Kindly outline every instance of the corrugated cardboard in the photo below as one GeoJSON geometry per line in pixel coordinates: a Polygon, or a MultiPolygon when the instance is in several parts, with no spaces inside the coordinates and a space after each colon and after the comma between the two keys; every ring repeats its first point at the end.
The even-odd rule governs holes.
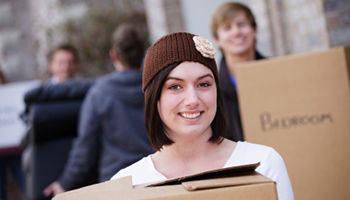
{"type": "Polygon", "coordinates": [[[130,200],[147,199],[190,199],[194,200],[196,199],[207,200],[211,199],[224,200],[234,199],[249,200],[257,199],[266,200],[277,199],[275,183],[269,179],[259,174],[254,171],[258,164],[247,165],[216,170],[169,180],[144,186],[132,187],[131,177],[127,177],[90,186],[57,195],[54,200],[82,199],[87,200],[98,199],[102,200],[117,199],[126,199],[130,200]]]}
{"type": "Polygon", "coordinates": [[[310,199],[349,199],[350,193],[350,177],[349,173],[350,165],[350,97],[349,81],[350,67],[350,50],[345,48],[335,48],[326,51],[290,56],[245,64],[240,65],[235,72],[237,78],[240,107],[244,132],[246,141],[263,144],[274,147],[284,158],[291,180],[295,196],[297,200],[310,199]]]}

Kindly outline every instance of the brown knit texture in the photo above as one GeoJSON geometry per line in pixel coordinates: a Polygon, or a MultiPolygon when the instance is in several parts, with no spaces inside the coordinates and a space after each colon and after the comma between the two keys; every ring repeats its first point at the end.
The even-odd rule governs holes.
{"type": "Polygon", "coordinates": [[[153,78],[156,74],[164,68],[176,62],[191,61],[198,62],[206,66],[211,69],[213,73],[215,78],[217,78],[217,67],[214,59],[203,57],[201,53],[195,49],[195,45],[193,39],[192,39],[195,35],[188,33],[182,32],[178,32],[167,35],[161,38],[148,49],[146,54],[143,73],[143,90],[144,92],[149,83],[153,78]]]}

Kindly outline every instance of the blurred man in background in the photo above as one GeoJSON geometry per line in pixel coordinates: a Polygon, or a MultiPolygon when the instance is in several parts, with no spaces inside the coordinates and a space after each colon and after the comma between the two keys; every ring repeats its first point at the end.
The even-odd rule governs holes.
{"type": "Polygon", "coordinates": [[[73,79],[76,73],[79,69],[79,57],[78,52],[75,47],[69,44],[61,44],[55,48],[50,52],[48,56],[49,66],[49,70],[52,75],[48,82],[50,84],[55,84],[63,82],[68,80],[73,79]]]}
{"type": "Polygon", "coordinates": [[[222,52],[223,56],[219,65],[219,76],[224,103],[227,110],[227,118],[229,122],[229,133],[228,138],[235,141],[243,141],[244,139],[241,122],[237,93],[235,74],[234,74],[237,64],[265,58],[256,50],[257,25],[253,14],[248,7],[240,3],[233,2],[229,2],[220,6],[213,14],[211,20],[211,31],[216,43],[222,52]]]}

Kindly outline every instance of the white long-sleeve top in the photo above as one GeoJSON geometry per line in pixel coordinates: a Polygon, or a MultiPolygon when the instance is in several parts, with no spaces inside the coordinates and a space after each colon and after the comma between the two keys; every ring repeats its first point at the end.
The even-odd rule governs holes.
{"type": "MultiPolygon", "coordinates": [[[[260,164],[257,168],[256,171],[265,176],[276,182],[276,185],[278,197],[279,200],[293,200],[294,198],[293,192],[289,177],[284,162],[282,158],[273,148],[262,145],[255,144],[247,142],[238,142],[230,157],[227,161],[223,168],[235,166],[255,163],[260,162],[260,164]]],[[[115,179],[127,176],[132,176],[132,181],[134,185],[149,183],[159,181],[163,181],[167,179],[165,176],[155,169],[151,156],[153,155],[150,155],[127,167],[121,170],[111,178],[115,179]]]]}

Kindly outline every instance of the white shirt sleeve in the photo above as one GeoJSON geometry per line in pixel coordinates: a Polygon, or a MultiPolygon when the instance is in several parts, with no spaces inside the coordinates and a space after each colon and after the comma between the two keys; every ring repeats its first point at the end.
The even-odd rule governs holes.
{"type": "Polygon", "coordinates": [[[280,200],[293,200],[294,196],[292,188],[287,171],[286,167],[282,158],[273,148],[263,145],[246,142],[237,142],[236,147],[227,163],[225,167],[241,165],[255,163],[260,162],[260,164],[256,170],[256,171],[276,182],[277,195],[280,200]]]}
{"type": "Polygon", "coordinates": [[[269,153],[261,163],[261,165],[255,170],[262,174],[266,176],[276,182],[276,186],[278,197],[279,200],[293,200],[294,196],[291,183],[288,175],[286,167],[282,158],[273,148],[270,148],[270,152],[269,153]]]}

